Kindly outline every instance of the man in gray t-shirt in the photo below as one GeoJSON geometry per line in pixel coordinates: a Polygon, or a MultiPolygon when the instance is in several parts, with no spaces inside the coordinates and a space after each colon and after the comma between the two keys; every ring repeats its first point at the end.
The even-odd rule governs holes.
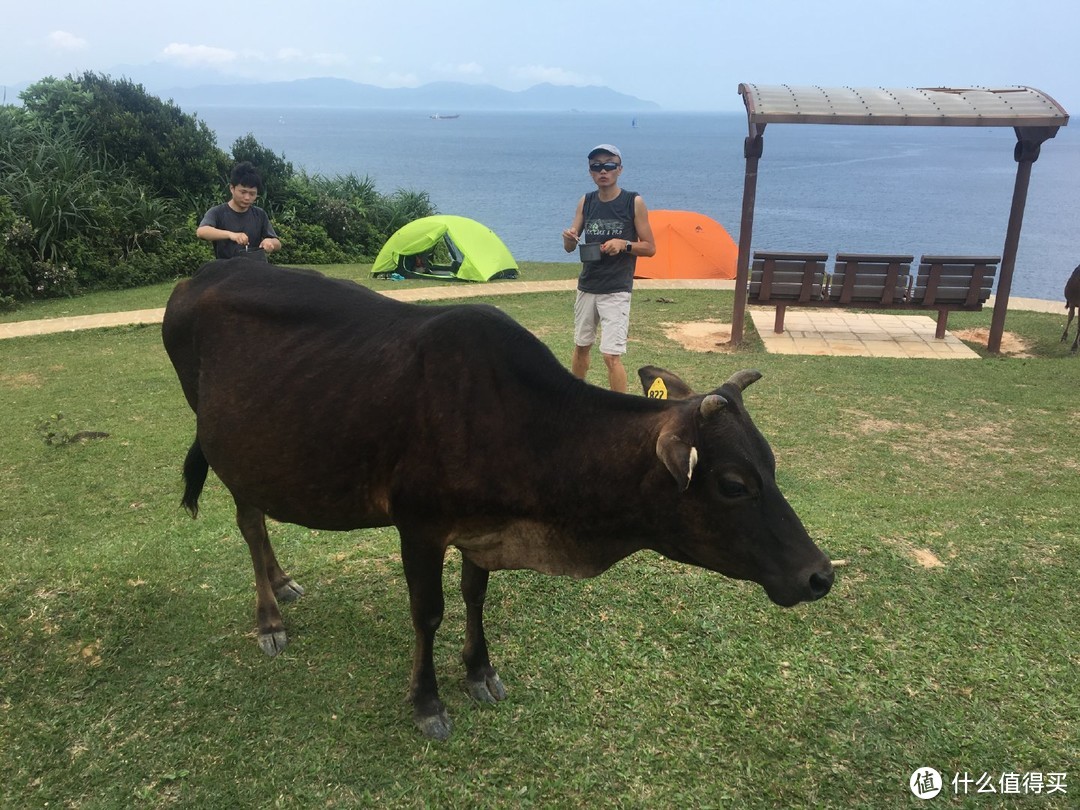
{"type": "Polygon", "coordinates": [[[216,258],[225,259],[255,251],[264,251],[253,255],[265,259],[265,254],[281,249],[281,243],[265,211],[254,205],[262,180],[250,162],[241,162],[234,167],[230,176],[230,188],[231,198],[228,202],[211,208],[203,217],[196,231],[196,237],[212,242],[216,258]]]}

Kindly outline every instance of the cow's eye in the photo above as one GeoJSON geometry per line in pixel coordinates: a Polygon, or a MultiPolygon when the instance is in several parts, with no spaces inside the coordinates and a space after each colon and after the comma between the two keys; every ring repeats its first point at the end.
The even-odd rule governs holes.
{"type": "Polygon", "coordinates": [[[722,475],[719,480],[719,485],[722,495],[732,498],[740,498],[750,495],[750,491],[744,482],[742,478],[731,475],[722,475]]]}

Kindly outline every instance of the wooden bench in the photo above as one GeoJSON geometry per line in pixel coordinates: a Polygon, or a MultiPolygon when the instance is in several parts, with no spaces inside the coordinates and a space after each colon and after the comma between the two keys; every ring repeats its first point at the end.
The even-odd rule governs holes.
{"type": "Polygon", "coordinates": [[[921,258],[916,276],[910,275],[913,255],[860,254],[844,253],[837,254],[832,275],[823,272],[828,254],[757,251],[753,255],[748,300],[750,304],[776,307],[775,332],[781,334],[787,306],[843,307],[859,309],[936,310],[938,314],[935,336],[940,339],[946,335],[948,313],[954,310],[980,311],[991,292],[993,280],[1000,257],[926,255],[921,258]]]}
{"type": "Polygon", "coordinates": [[[991,294],[994,276],[1002,257],[929,256],[923,255],[910,295],[910,305],[930,309],[937,309],[939,313],[935,337],[944,339],[948,313],[955,310],[979,311],[991,294]]]}
{"type": "Polygon", "coordinates": [[[828,253],[802,253],[755,251],[749,283],[749,303],[754,304],[772,305],[776,307],[775,331],[782,334],[785,310],[789,304],[804,305],[819,304],[823,300],[826,288],[826,264],[828,253]]]}

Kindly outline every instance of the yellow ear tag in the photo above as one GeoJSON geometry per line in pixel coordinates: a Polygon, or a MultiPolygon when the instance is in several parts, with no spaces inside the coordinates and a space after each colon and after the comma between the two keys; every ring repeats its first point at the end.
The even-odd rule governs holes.
{"type": "Polygon", "coordinates": [[[661,378],[657,377],[649,389],[647,394],[648,398],[663,399],[668,399],[668,390],[665,383],[661,378]]]}

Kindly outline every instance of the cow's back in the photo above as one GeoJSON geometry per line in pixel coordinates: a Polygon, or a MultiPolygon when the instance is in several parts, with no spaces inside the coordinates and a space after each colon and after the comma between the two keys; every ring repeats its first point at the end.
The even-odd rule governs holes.
{"type": "Polygon", "coordinates": [[[460,495],[468,482],[455,479],[480,452],[498,460],[508,442],[521,440],[500,430],[508,418],[516,425],[530,423],[524,411],[535,409],[549,419],[553,403],[565,398],[568,388],[583,387],[534,336],[493,307],[465,305],[431,307],[397,302],[352,282],[240,260],[211,262],[178,286],[169,300],[163,325],[163,341],[198,420],[197,435],[210,465],[234,494],[282,520],[334,529],[389,523],[393,491],[406,479],[419,490],[437,484],[460,495]]]}

